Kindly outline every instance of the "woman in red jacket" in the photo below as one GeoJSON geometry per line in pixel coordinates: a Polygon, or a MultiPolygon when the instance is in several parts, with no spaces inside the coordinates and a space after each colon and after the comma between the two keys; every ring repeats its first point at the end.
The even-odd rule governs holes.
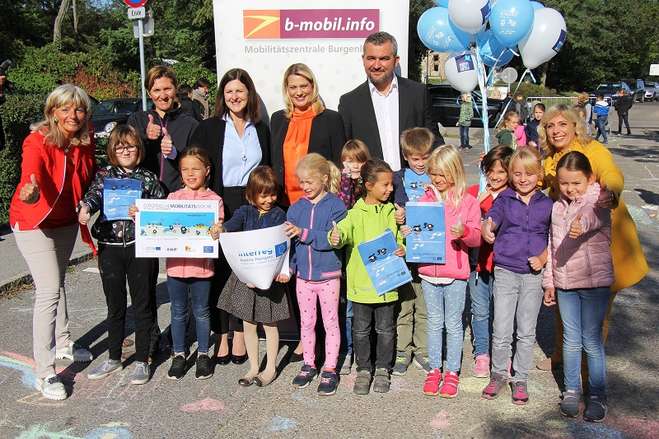
{"type": "MultiPolygon", "coordinates": [[[[35,284],[35,295],[33,319],[33,348],[36,367],[36,388],[47,398],[61,401],[68,396],[60,378],[55,373],[55,359],[67,358],[74,361],[91,361],[92,356],[89,351],[74,345],[69,331],[64,279],[67,265],[75,243],[78,229],[77,207],[94,174],[94,144],[90,132],[89,121],[91,106],[88,95],[80,88],[70,84],[58,86],[48,97],[44,109],[45,118],[26,138],[23,144],[21,178],[10,204],[10,222],[18,248],[25,259],[35,284]]],[[[87,226],[81,226],[82,239],[95,251],[87,226]]]]}

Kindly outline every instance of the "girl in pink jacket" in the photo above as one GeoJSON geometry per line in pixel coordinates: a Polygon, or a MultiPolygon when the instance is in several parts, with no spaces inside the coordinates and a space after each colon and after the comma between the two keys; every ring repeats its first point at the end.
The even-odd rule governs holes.
{"type": "MultiPolygon", "coordinates": [[[[428,187],[420,202],[430,202],[443,201],[445,210],[446,244],[445,264],[420,264],[418,270],[427,307],[427,341],[429,362],[432,369],[427,375],[422,392],[427,395],[438,395],[447,398],[457,397],[463,342],[463,330],[462,319],[465,303],[466,286],[470,271],[468,247],[477,247],[480,243],[480,210],[478,201],[471,195],[466,192],[466,186],[464,166],[458,150],[449,144],[434,150],[429,159],[427,167],[432,185],[428,187]],[[447,350],[446,366],[442,377],[442,343],[444,326],[446,328],[447,350]]],[[[411,233],[408,225],[401,229],[405,235],[411,233]]]]}
{"type": "Polygon", "coordinates": [[[600,190],[587,157],[582,153],[574,151],[562,156],[557,165],[557,177],[561,198],[553,204],[549,256],[543,280],[545,305],[553,305],[557,296],[563,327],[563,354],[565,391],[560,406],[561,414],[570,417],[578,417],[582,388],[580,381],[582,350],[586,353],[589,375],[589,392],[583,417],[587,421],[602,422],[607,412],[606,393],[605,351],[602,336],[602,326],[610,295],[610,287],[613,282],[613,272],[610,248],[611,238],[611,210],[597,206],[600,190]]]}
{"type": "MultiPolygon", "coordinates": [[[[166,262],[167,272],[167,287],[170,295],[171,313],[171,327],[174,355],[168,374],[168,379],[179,380],[184,376],[186,369],[185,341],[186,329],[186,319],[188,312],[188,294],[191,294],[192,310],[195,319],[198,348],[195,378],[200,379],[208,379],[214,374],[209,352],[210,324],[209,293],[214,272],[214,260],[209,258],[168,258],[166,262]]],[[[168,199],[206,201],[218,200],[218,221],[207,231],[216,241],[219,237],[219,228],[223,221],[223,203],[221,197],[207,187],[207,181],[210,171],[211,162],[205,150],[193,146],[180,155],[179,166],[184,188],[169,194],[168,199]]]]}

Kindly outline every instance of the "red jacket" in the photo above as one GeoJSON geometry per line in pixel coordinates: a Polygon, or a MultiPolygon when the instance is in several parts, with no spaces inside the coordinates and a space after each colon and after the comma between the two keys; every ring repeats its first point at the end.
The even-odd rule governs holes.
{"type": "MultiPolygon", "coordinates": [[[[10,204],[9,214],[10,226],[22,230],[29,230],[38,229],[40,225],[52,210],[63,188],[66,175],[66,155],[64,149],[60,148],[53,144],[46,143],[44,133],[37,131],[29,134],[23,142],[21,177],[18,185],[10,204]],[[29,182],[31,174],[35,175],[40,191],[38,200],[33,204],[25,203],[19,199],[20,189],[29,182]]],[[[93,142],[89,145],[74,147],[70,152],[70,158],[74,164],[74,174],[71,181],[74,201],[77,205],[91,182],[95,171],[94,151],[95,147],[93,142]]],[[[89,245],[95,253],[96,251],[87,226],[80,226],[83,241],[89,245]]]]}
{"type": "MultiPolygon", "coordinates": [[[[476,270],[478,272],[486,271],[492,273],[494,268],[493,253],[493,245],[488,243],[481,239],[480,247],[478,250],[478,260],[476,270]]],[[[480,203],[481,219],[486,218],[487,213],[493,205],[494,200],[491,194],[482,199],[480,203]]],[[[479,191],[479,185],[477,184],[467,188],[467,193],[471,194],[474,198],[478,199],[479,191]]]]}

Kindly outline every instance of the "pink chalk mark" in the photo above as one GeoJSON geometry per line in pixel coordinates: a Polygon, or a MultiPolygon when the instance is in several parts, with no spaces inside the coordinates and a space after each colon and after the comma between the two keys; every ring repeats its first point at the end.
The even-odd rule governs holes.
{"type": "Polygon", "coordinates": [[[657,437],[657,433],[659,430],[659,421],[648,419],[629,417],[612,416],[605,423],[624,433],[632,435],[634,437],[641,439],[653,439],[657,437]]]}
{"type": "Polygon", "coordinates": [[[32,358],[21,355],[16,353],[3,351],[1,354],[9,358],[11,358],[22,363],[26,365],[26,366],[33,367],[35,366],[34,360],[32,358]]]}
{"type": "Polygon", "coordinates": [[[450,423],[448,417],[448,411],[443,410],[438,412],[432,420],[430,424],[433,429],[443,430],[449,427],[450,423]]]}
{"type": "Polygon", "coordinates": [[[211,398],[207,398],[202,400],[186,404],[180,407],[180,410],[186,413],[205,412],[215,411],[220,412],[225,410],[225,406],[223,402],[211,398]]]}

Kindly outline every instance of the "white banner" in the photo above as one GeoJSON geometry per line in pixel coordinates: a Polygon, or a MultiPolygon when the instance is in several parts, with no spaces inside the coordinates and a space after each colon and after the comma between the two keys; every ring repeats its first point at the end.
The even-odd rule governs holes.
{"type": "Polygon", "coordinates": [[[289,65],[299,62],[307,64],[315,74],[318,81],[320,94],[328,108],[336,109],[341,95],[353,89],[366,79],[361,57],[363,42],[369,34],[379,31],[386,31],[396,37],[402,77],[407,75],[409,0],[318,0],[214,0],[214,15],[218,81],[229,68],[239,67],[248,71],[270,114],[284,107],[282,92],[283,73],[289,65]]]}
{"type": "Polygon", "coordinates": [[[157,257],[218,258],[219,242],[211,238],[209,228],[218,221],[219,204],[217,200],[200,201],[196,200],[169,200],[137,199],[135,202],[138,209],[135,221],[136,249],[136,257],[157,257]]]}
{"type": "Polygon", "coordinates": [[[277,275],[281,273],[289,275],[289,251],[290,245],[289,240],[284,231],[284,225],[250,231],[220,233],[220,242],[224,254],[232,270],[241,281],[255,286],[260,289],[268,289],[277,275]]]}

